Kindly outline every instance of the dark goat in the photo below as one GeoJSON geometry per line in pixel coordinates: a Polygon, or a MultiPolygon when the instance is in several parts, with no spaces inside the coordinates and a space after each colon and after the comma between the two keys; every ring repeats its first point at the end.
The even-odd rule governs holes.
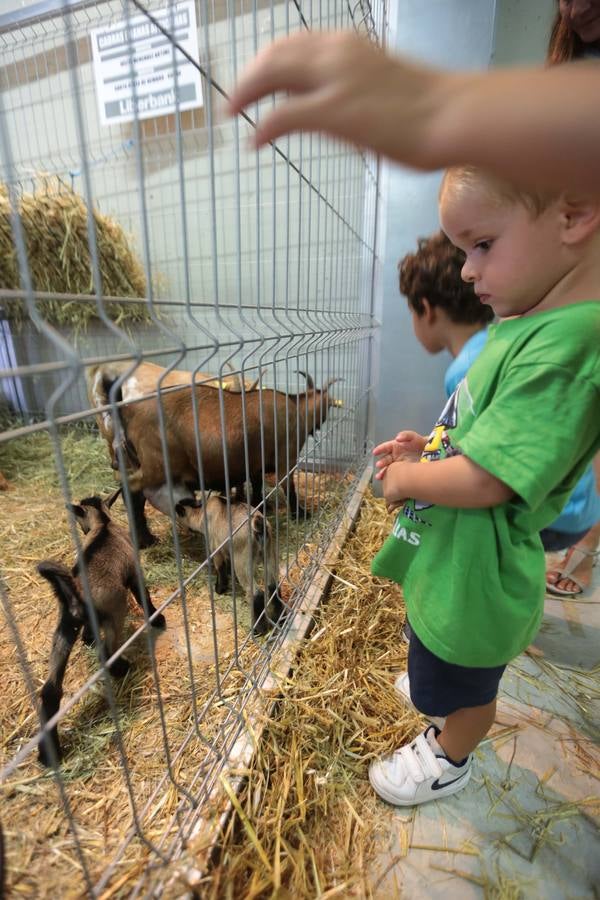
{"type": "MultiPolygon", "coordinates": [[[[111,520],[109,508],[120,492],[120,488],[109,500],[103,501],[98,497],[87,498],[70,507],[85,535],[82,553],[92,600],[99,625],[104,634],[104,655],[107,660],[121,647],[129,591],[142,609],[146,608],[150,617],[156,612],[145,587],[140,591],[135,564],[134,550],[127,531],[111,520]]],[[[38,564],[37,570],[51,585],[59,604],[59,619],[53,638],[48,677],[41,691],[40,721],[43,726],[56,714],[62,700],[64,675],[73,646],[82,629],[84,643],[93,644],[94,636],[84,598],[78,561],[70,570],[60,562],[46,559],[38,564]]],[[[39,759],[45,766],[53,763],[52,747],[57,761],[61,759],[61,748],[56,724],[39,743],[39,759]]],[[[111,664],[110,671],[114,677],[123,678],[129,669],[129,662],[120,656],[111,664]]],[[[165,617],[159,613],[152,622],[157,627],[165,627],[165,617]]]]}
{"type": "MultiPolygon", "coordinates": [[[[254,492],[262,482],[262,473],[293,470],[305,438],[322,427],[330,408],[341,404],[329,395],[329,388],[337,379],[331,379],[320,389],[315,389],[311,379],[307,377],[308,391],[295,395],[269,389],[240,394],[221,391],[224,414],[222,423],[219,389],[204,385],[188,386],[164,395],[160,400],[165,424],[165,437],[173,483],[199,487],[192,390],[197,404],[199,427],[198,433],[205,488],[222,492],[234,487],[241,491],[248,476],[254,492]],[[243,401],[246,409],[246,429],[249,469],[247,474],[245,465],[243,401]],[[223,451],[222,428],[225,432],[226,456],[223,451]],[[263,426],[261,440],[261,404],[263,426]],[[225,475],[227,470],[229,479],[227,486],[225,475]]],[[[158,398],[151,399],[121,407],[120,411],[126,442],[139,466],[135,483],[131,483],[135,520],[141,547],[154,542],[144,515],[144,489],[159,489],[166,481],[161,439],[158,398]]],[[[289,478],[287,482],[291,511],[299,510],[293,479],[289,478]]],[[[104,388],[107,395],[112,385],[105,383],[104,388]]]]}

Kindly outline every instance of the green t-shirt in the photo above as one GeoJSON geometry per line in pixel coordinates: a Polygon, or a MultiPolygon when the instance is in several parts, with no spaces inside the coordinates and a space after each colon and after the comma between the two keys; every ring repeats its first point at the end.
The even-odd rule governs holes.
{"type": "Polygon", "coordinates": [[[397,518],[392,533],[372,562],[372,572],[402,583],[411,627],[429,650],[447,662],[472,667],[490,667],[507,663],[527,647],[539,628],[543,611],[545,559],[538,532],[556,519],[575,484],[600,445],[600,302],[583,302],[526,317],[510,319],[490,328],[487,345],[446,405],[423,453],[422,464],[433,465],[439,459],[462,453],[508,485],[516,493],[511,501],[491,508],[459,509],[407,501],[397,518]]]}

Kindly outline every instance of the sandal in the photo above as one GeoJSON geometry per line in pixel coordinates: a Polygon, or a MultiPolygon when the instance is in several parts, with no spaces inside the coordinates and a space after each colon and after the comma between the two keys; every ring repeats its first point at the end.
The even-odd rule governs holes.
{"type": "Polygon", "coordinates": [[[600,551],[591,551],[581,547],[574,545],[568,551],[564,559],[564,568],[560,569],[551,569],[559,575],[557,583],[567,578],[576,584],[579,589],[574,591],[568,591],[560,588],[555,584],[546,582],[546,592],[554,596],[565,597],[573,597],[578,596],[584,592],[589,586],[584,586],[572,573],[586,557],[592,557],[594,561],[591,566],[595,566],[595,559],[599,556],[600,551]]]}

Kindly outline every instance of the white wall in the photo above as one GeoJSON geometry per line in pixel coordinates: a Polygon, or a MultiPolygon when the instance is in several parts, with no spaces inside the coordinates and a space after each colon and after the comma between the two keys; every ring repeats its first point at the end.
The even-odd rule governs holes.
{"type": "Polygon", "coordinates": [[[557,0],[498,0],[497,5],[494,46],[491,63],[495,66],[530,64],[543,61],[545,57],[553,19],[558,6],[557,0]]]}
{"type": "MultiPolygon", "coordinates": [[[[379,314],[383,324],[379,347],[377,399],[373,440],[377,442],[391,436],[402,427],[428,433],[443,404],[443,373],[450,360],[446,354],[435,357],[428,356],[415,339],[405,299],[398,292],[397,262],[405,254],[415,249],[417,237],[427,235],[438,229],[437,201],[440,173],[422,174],[391,165],[387,169],[387,184],[385,188],[387,224],[385,245],[383,250],[382,297],[379,314]]],[[[436,0],[425,5],[417,0],[398,0],[392,23],[390,46],[423,61],[451,68],[484,68],[490,63],[495,5],[493,0],[436,0]]]]}

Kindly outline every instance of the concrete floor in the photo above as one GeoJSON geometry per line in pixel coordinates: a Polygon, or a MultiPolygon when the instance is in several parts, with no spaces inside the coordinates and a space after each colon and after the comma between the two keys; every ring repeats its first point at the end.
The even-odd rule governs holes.
{"type": "Polygon", "coordinates": [[[503,679],[495,727],[477,751],[471,782],[464,791],[448,799],[401,811],[382,805],[383,816],[378,861],[369,876],[375,898],[461,898],[572,900],[600,897],[600,568],[595,567],[592,590],[581,600],[547,599],[543,623],[534,648],[511,664],[503,679]]]}

